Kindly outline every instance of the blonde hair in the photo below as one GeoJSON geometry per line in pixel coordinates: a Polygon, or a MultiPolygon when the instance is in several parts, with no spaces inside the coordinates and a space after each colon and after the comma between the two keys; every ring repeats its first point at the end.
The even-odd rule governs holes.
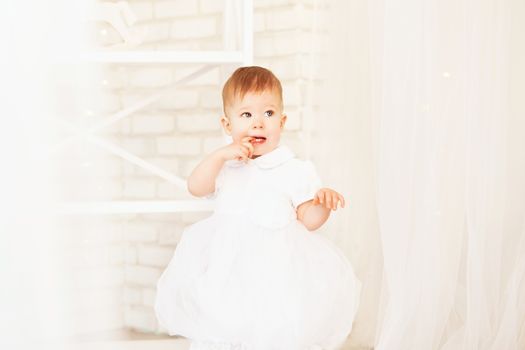
{"type": "Polygon", "coordinates": [[[233,73],[224,85],[222,92],[223,106],[224,112],[226,115],[226,107],[232,103],[233,99],[237,97],[241,99],[249,92],[261,92],[265,90],[272,90],[277,92],[281,103],[281,109],[283,104],[282,93],[282,87],[280,82],[270,70],[259,66],[238,67],[233,73]]]}

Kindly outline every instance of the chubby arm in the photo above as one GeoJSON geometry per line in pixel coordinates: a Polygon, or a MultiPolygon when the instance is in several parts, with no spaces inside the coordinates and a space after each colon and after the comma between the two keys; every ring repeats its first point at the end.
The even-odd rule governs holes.
{"type": "Polygon", "coordinates": [[[298,220],[302,222],[309,231],[313,231],[317,229],[323,225],[327,220],[330,214],[330,209],[324,207],[320,205],[314,205],[312,200],[307,201],[298,206],[297,212],[297,216],[298,220]]]}
{"type": "Polygon", "coordinates": [[[254,149],[250,142],[253,137],[245,137],[238,142],[234,142],[218,149],[210,154],[197,165],[190,175],[187,181],[187,187],[189,192],[193,195],[199,197],[205,196],[215,192],[215,181],[226,160],[236,159],[245,161],[252,156],[254,149]]]}
{"type": "Polygon", "coordinates": [[[314,199],[305,202],[298,206],[297,211],[297,219],[302,222],[306,228],[310,231],[316,230],[326,222],[330,215],[330,210],[336,210],[340,201],[342,209],[345,205],[344,197],[340,194],[333,190],[328,188],[322,188],[315,194],[314,199]]]}
{"type": "Polygon", "coordinates": [[[199,197],[209,195],[215,191],[215,181],[217,176],[225,162],[226,159],[221,154],[220,149],[210,154],[197,165],[190,175],[187,181],[187,187],[189,192],[193,195],[199,197]]]}

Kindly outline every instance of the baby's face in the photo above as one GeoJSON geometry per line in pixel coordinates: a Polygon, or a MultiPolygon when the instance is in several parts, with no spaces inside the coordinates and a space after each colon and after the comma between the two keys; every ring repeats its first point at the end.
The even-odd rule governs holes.
{"type": "Polygon", "coordinates": [[[234,99],[231,105],[227,106],[226,111],[227,116],[222,118],[221,122],[227,134],[232,136],[234,142],[240,142],[243,137],[250,136],[257,138],[251,142],[254,147],[254,156],[262,155],[275,149],[279,144],[281,131],[286,121],[286,115],[283,114],[281,103],[278,93],[272,90],[266,90],[259,93],[253,92],[246,93],[242,100],[238,98],[234,99]]]}

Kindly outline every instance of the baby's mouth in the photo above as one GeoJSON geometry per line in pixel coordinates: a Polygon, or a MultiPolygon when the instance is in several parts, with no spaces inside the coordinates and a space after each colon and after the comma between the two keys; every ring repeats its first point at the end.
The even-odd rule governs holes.
{"type": "Polygon", "coordinates": [[[262,137],[257,136],[255,137],[253,137],[250,142],[255,145],[259,145],[264,143],[266,140],[266,138],[261,136],[262,137]]]}

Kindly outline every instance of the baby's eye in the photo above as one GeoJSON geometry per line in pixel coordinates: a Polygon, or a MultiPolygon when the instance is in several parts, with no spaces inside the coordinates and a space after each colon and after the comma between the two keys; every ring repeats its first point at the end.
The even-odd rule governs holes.
{"type": "Polygon", "coordinates": [[[269,110],[265,112],[265,116],[269,117],[273,115],[275,113],[271,110],[269,110]]]}
{"type": "Polygon", "coordinates": [[[245,112],[241,114],[241,117],[246,117],[248,118],[252,116],[251,113],[247,112],[245,112]]]}

